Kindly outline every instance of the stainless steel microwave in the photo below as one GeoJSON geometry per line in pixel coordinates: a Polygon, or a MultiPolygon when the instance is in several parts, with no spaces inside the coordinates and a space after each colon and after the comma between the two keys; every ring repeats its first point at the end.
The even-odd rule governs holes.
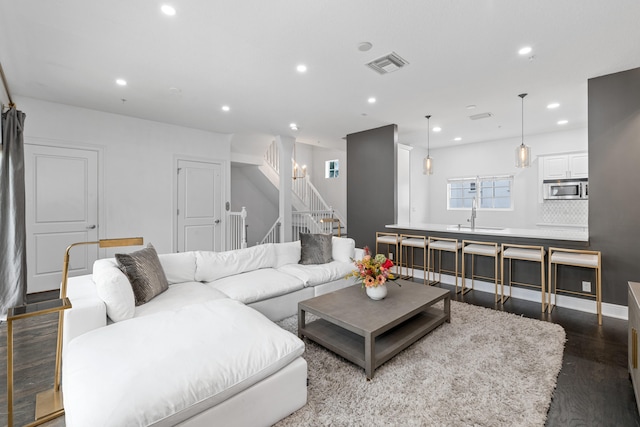
{"type": "Polygon", "coordinates": [[[546,200],[563,200],[584,199],[588,199],[588,178],[583,178],[581,179],[570,179],[548,180],[543,180],[544,198],[546,200]]]}

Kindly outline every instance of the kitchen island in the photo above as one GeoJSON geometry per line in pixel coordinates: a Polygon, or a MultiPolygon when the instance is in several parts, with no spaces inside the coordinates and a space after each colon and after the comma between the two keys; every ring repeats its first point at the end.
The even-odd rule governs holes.
{"type": "MultiPolygon", "coordinates": [[[[386,231],[399,234],[418,235],[434,238],[446,238],[470,241],[491,242],[509,244],[542,246],[548,254],[549,247],[572,249],[590,249],[589,237],[587,228],[569,227],[545,227],[526,229],[476,226],[473,230],[468,225],[420,223],[386,224],[386,231]]],[[[511,272],[519,283],[513,283],[511,297],[533,301],[540,301],[540,293],[521,285],[527,283],[540,286],[540,269],[539,264],[525,261],[514,263],[511,272]]],[[[595,282],[592,271],[580,267],[564,266],[557,272],[562,288],[575,292],[581,292],[582,281],[595,282]]],[[[562,296],[562,300],[556,299],[556,305],[592,312],[595,312],[595,302],[589,301],[582,302],[580,298],[562,296]]],[[[495,265],[492,257],[478,256],[475,265],[475,271],[478,276],[493,277],[495,265]]],[[[494,293],[493,281],[475,280],[475,289],[485,292],[494,293]]],[[[449,272],[454,269],[454,254],[450,252],[440,252],[449,272]]],[[[443,275],[443,283],[454,284],[453,275],[443,275]]],[[[465,270],[471,272],[470,257],[465,258],[465,270]]],[[[547,260],[545,256],[545,279],[548,278],[547,260]]],[[[503,274],[508,275],[510,270],[505,263],[503,274]]],[[[418,278],[423,278],[422,270],[415,270],[418,278]]],[[[471,285],[469,276],[466,277],[467,286],[471,285]]],[[[418,254],[414,257],[420,260],[422,255],[418,254]]],[[[431,262],[436,264],[435,255],[431,262]]],[[[460,263],[464,262],[458,257],[460,263]]]]}
{"type": "Polygon", "coordinates": [[[386,224],[390,232],[405,233],[405,234],[414,233],[444,237],[448,237],[471,240],[490,240],[502,243],[537,244],[547,247],[557,245],[564,247],[584,247],[590,241],[587,228],[565,228],[545,227],[525,229],[476,226],[473,230],[466,224],[442,224],[422,223],[386,224]],[[531,242],[536,240],[538,243],[531,242]]]}

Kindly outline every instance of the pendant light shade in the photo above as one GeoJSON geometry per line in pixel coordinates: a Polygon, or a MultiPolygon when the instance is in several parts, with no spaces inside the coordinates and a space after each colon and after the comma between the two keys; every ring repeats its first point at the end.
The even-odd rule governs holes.
{"type": "Polygon", "coordinates": [[[432,166],[432,160],[430,157],[430,139],[429,141],[430,133],[430,126],[429,124],[431,115],[428,115],[424,117],[426,117],[428,122],[427,129],[427,157],[424,158],[423,169],[423,174],[426,175],[430,175],[433,173],[432,166]]]}
{"type": "Polygon", "coordinates": [[[515,153],[516,157],[515,159],[516,163],[516,167],[521,168],[531,167],[531,151],[530,147],[524,144],[524,98],[528,95],[525,93],[517,95],[522,99],[522,121],[521,144],[516,148],[515,153]]]}

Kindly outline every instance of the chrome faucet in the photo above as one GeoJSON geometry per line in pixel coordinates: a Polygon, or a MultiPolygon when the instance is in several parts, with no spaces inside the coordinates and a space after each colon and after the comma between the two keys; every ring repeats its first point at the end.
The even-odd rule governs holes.
{"type": "Polygon", "coordinates": [[[472,201],[471,217],[466,222],[470,222],[470,226],[471,230],[475,230],[475,222],[477,213],[476,202],[476,198],[473,198],[472,201]]]}

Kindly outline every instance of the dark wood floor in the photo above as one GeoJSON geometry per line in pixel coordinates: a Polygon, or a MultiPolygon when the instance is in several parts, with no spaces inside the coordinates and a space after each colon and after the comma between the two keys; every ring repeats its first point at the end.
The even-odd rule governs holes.
{"type": "MultiPolygon", "coordinates": [[[[511,298],[502,306],[493,303],[493,294],[471,291],[463,297],[455,296],[456,300],[556,323],[564,327],[567,336],[562,367],[551,404],[546,425],[550,427],[587,426],[640,426],[640,419],[627,369],[627,321],[605,317],[602,326],[598,326],[595,315],[557,307],[550,315],[540,313],[540,304],[511,298]]],[[[56,336],[57,316],[53,314],[15,323],[15,358],[16,362],[15,425],[23,425],[33,420],[35,394],[52,386],[56,336]]],[[[0,331],[0,425],[6,425],[6,324],[2,323],[0,331]]],[[[64,427],[64,418],[44,424],[48,427],[64,427]]],[[[31,300],[52,297],[46,295],[32,296],[31,300]]],[[[453,296],[453,288],[446,285],[440,285],[451,290],[453,296]]]]}

